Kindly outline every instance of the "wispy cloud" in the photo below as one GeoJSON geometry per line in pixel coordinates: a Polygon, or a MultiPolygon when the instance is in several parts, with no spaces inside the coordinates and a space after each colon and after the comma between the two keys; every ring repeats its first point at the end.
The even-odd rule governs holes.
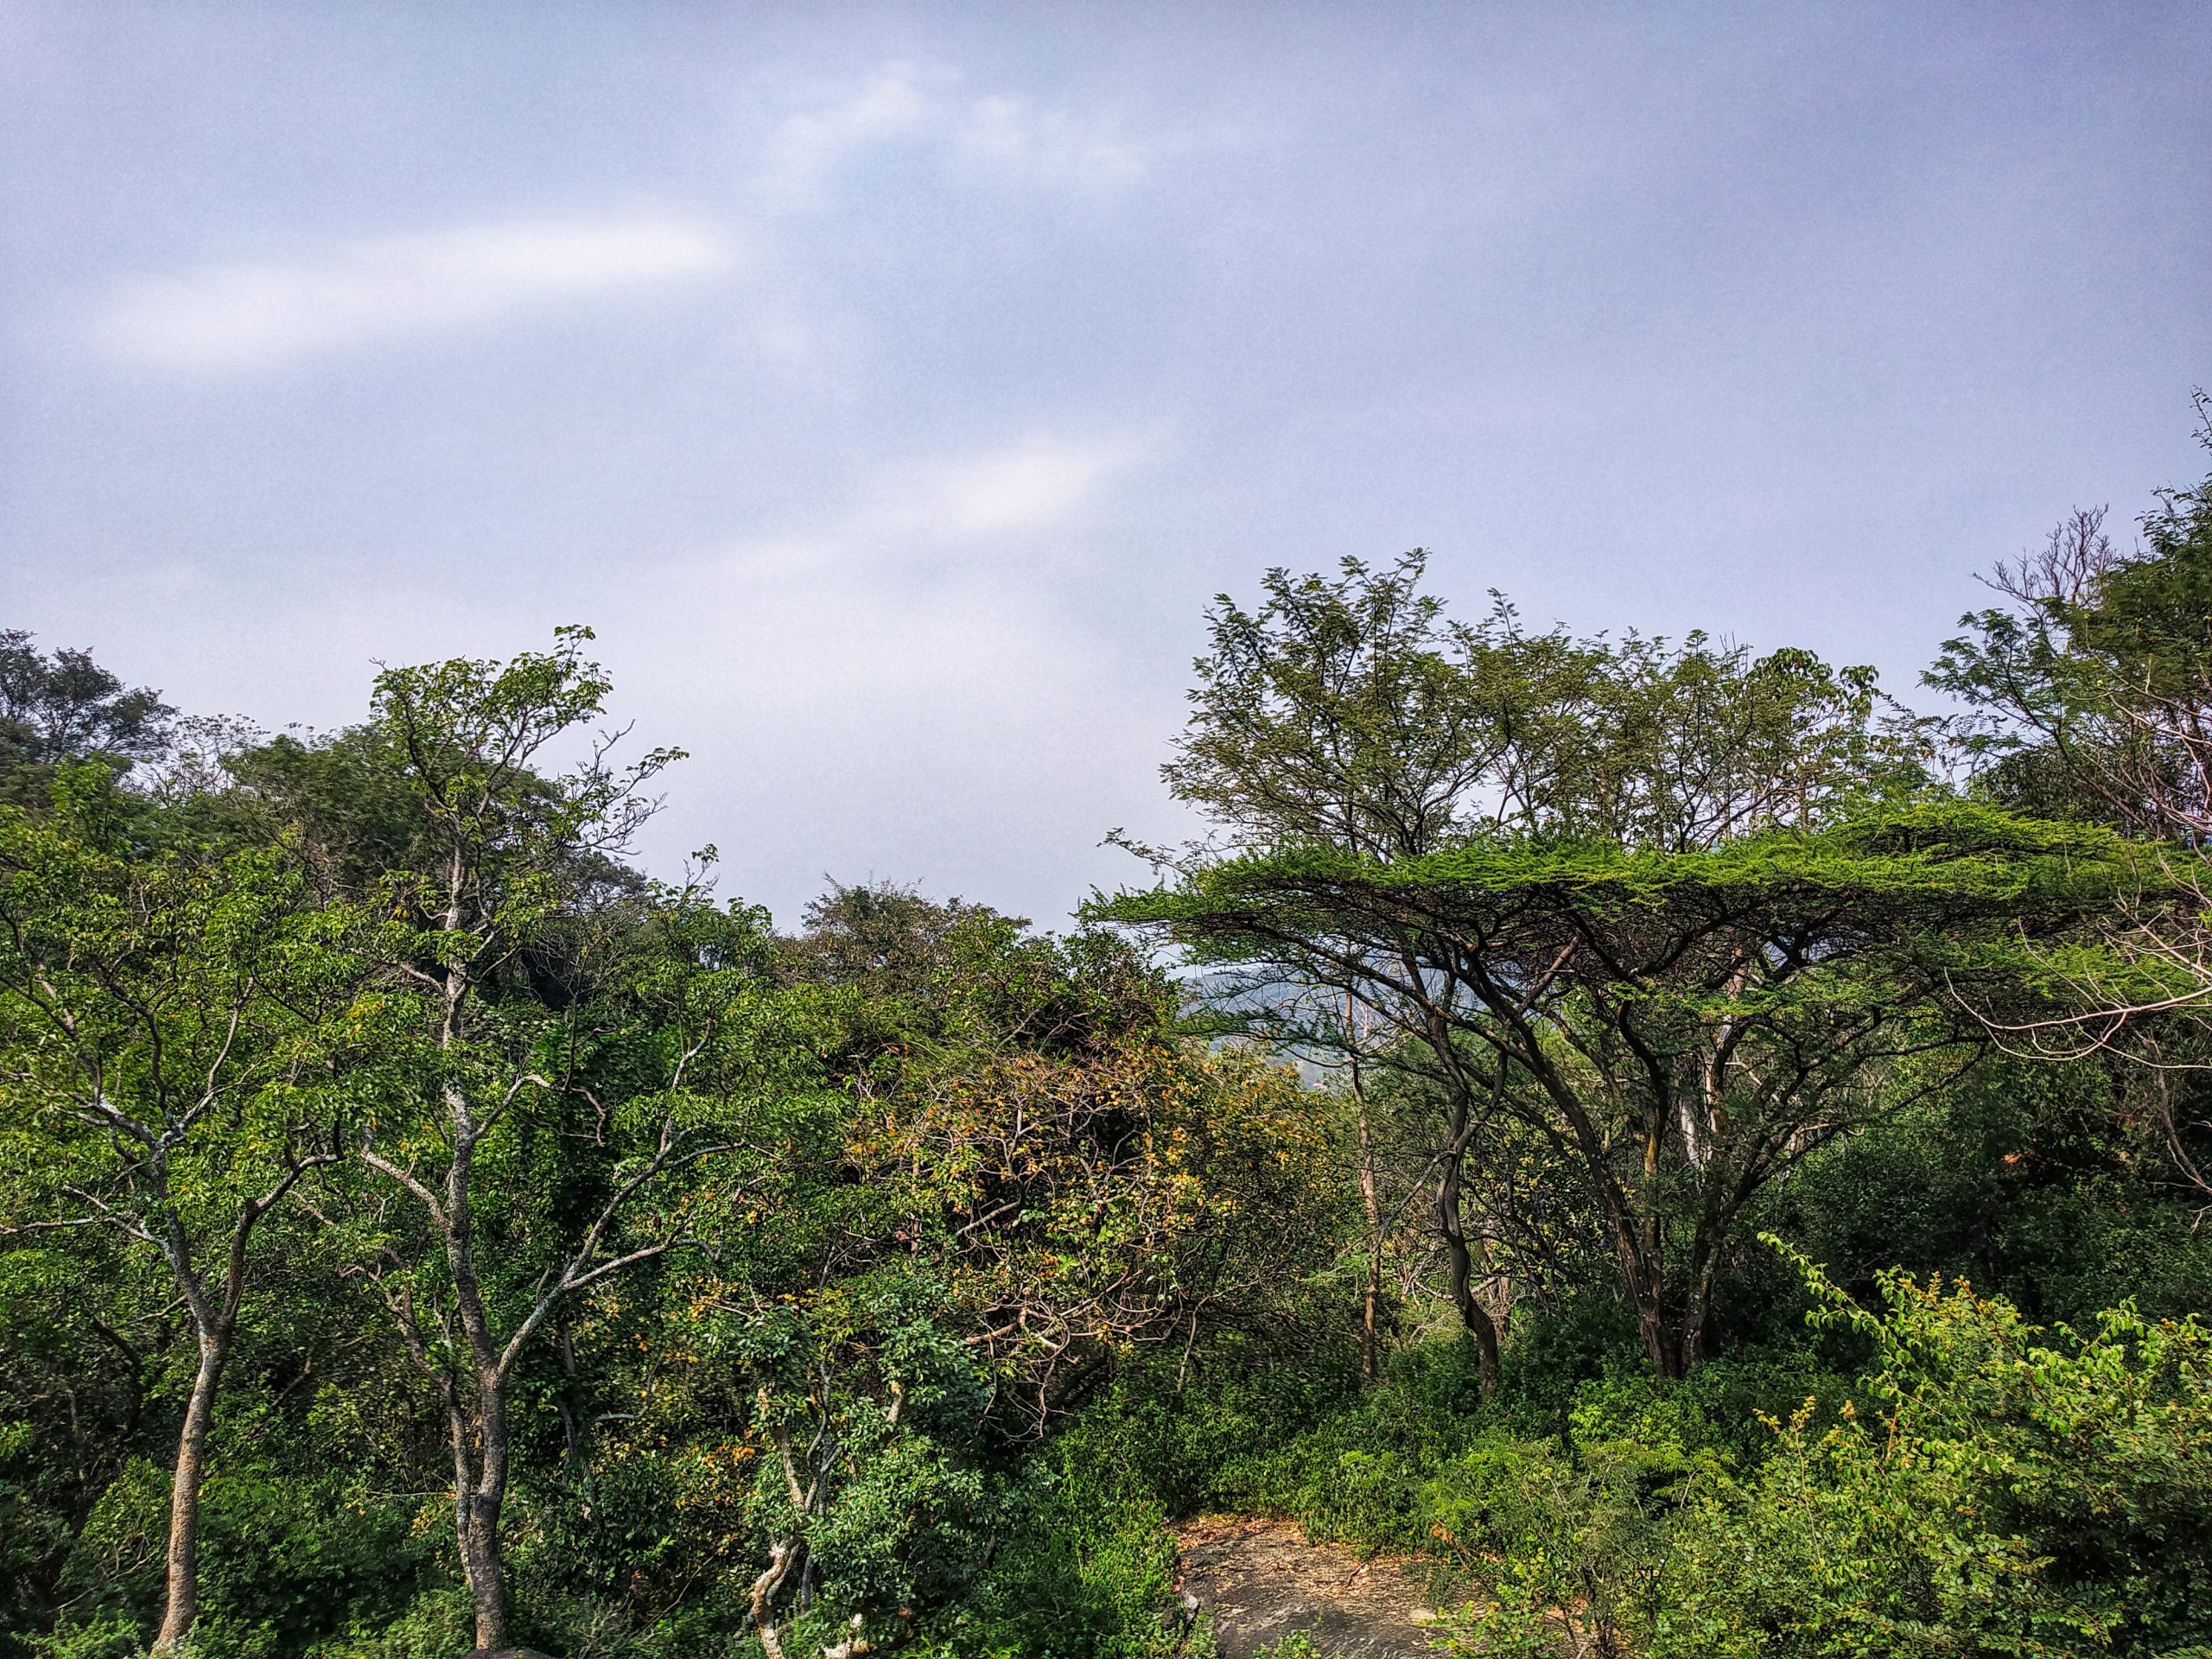
{"type": "Polygon", "coordinates": [[[665,210],[597,218],[512,220],[347,242],[302,263],[233,263],[126,282],[96,322],[97,339],[114,356],[168,368],[205,370],[263,367],[309,354],[493,319],[540,304],[589,298],[647,285],[713,275],[732,265],[736,252],[726,232],[704,221],[665,210]]]}
{"type": "Polygon", "coordinates": [[[1111,483],[1157,452],[1156,440],[1142,435],[1084,438],[1039,433],[1007,444],[956,456],[899,465],[884,472],[844,509],[789,533],[749,538],[730,550],[723,568],[747,576],[810,582],[959,556],[988,556],[1012,539],[1078,530],[1111,483]]]}
{"type": "MultiPolygon", "coordinates": [[[[1063,888],[1027,879],[1027,845],[1089,846],[1150,785],[1160,734],[1179,718],[1178,690],[1139,680],[1108,616],[1082,601],[1081,570],[1105,545],[1131,480],[1165,448],[1165,435],[1047,432],[880,469],[819,515],[728,547],[721,558],[645,571],[601,602],[605,640],[637,643],[632,707],[646,728],[672,733],[698,753],[722,791],[710,812],[679,798],[661,834],[671,858],[715,836],[739,852],[732,865],[754,897],[772,880],[793,898],[822,874],[929,875],[957,890],[1043,895],[1047,917],[1066,901],[1063,888]],[[1046,828],[1020,845],[977,839],[981,826],[1007,813],[1046,828]]],[[[1116,867],[1103,855],[1084,879],[1112,880],[1116,867]]]]}
{"type": "Polygon", "coordinates": [[[861,527],[876,533],[918,535],[933,541],[963,540],[1060,527],[1079,513],[1109,480],[1147,457],[1154,446],[1143,438],[1075,439],[1038,434],[1007,446],[904,470],[886,480],[878,504],[861,516],[861,527]]]}
{"type": "Polygon", "coordinates": [[[895,139],[912,137],[940,124],[946,105],[939,91],[923,87],[912,65],[888,64],[857,85],[816,99],[781,120],[769,137],[761,177],[763,192],[776,207],[801,207],[817,203],[827,179],[842,162],[858,151],[895,139]]]}
{"type": "MultiPolygon", "coordinates": [[[[737,263],[738,245],[729,227],[694,213],[653,209],[594,216],[507,219],[341,242],[300,260],[223,263],[120,281],[92,318],[93,342],[115,359],[181,372],[260,369],[321,353],[500,319],[514,312],[726,272],[737,263]]],[[[965,95],[956,75],[893,61],[861,78],[798,93],[766,137],[752,208],[749,251],[773,249],[778,219],[829,207],[838,169],[869,153],[905,145],[950,169],[1058,193],[1103,194],[1141,178],[1160,145],[1134,143],[1110,121],[1007,94],[965,95]]],[[[815,334],[799,308],[753,295],[769,313],[760,331],[761,350],[781,359],[808,355],[815,334]]]]}
{"type": "Polygon", "coordinates": [[[1153,148],[1129,138],[1109,118],[1043,105],[1027,99],[1003,94],[969,97],[960,92],[957,77],[894,60],[857,82],[816,90],[778,124],[770,137],[761,177],[762,192],[772,205],[791,210],[823,206],[836,168],[863,153],[893,145],[927,146],[954,164],[1049,188],[1093,193],[1123,186],[1142,177],[1153,160],[1153,148]]]}

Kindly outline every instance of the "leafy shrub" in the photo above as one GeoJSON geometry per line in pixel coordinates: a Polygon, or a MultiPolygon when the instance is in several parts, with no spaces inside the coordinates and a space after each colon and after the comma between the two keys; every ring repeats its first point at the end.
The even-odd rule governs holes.
{"type": "Polygon", "coordinates": [[[1132,1476],[1109,1414],[1095,1412],[1030,1463],[1005,1504],[1002,1542],[966,1600],[941,1614],[926,1630],[917,1659],[1209,1659],[1212,1644],[1204,1628],[1191,1628],[1176,1599],[1177,1552],[1166,1508],[1132,1476]]]}
{"type": "MultiPolygon", "coordinates": [[[[351,1494],[332,1478],[315,1478],[265,1462],[243,1459],[211,1473],[204,1492],[201,1548],[202,1615],[193,1633],[193,1652],[205,1659],[287,1659],[352,1629],[378,1627],[400,1616],[435,1573],[430,1541],[411,1525],[415,1508],[351,1494]]],[[[143,1459],[132,1462],[103,1494],[65,1567],[65,1579],[80,1599],[77,1620],[59,1626],[43,1652],[55,1656],[133,1652],[156,1624],[168,1522],[168,1473],[143,1459]]]]}
{"type": "Polygon", "coordinates": [[[1872,1345],[1874,1364],[1832,1414],[1810,1398],[1785,1421],[1770,1420],[1771,1446],[1749,1471],[1731,1471],[1726,1455],[1637,1439],[1578,1442],[1570,1459],[1530,1445],[1462,1460],[1452,1501],[1429,1501],[1471,1562],[1494,1550],[1490,1606],[1456,1641],[1461,1654],[1549,1651],[1568,1632],[1584,1651],[1680,1656],[1947,1655],[2201,1655],[2212,1641],[2212,1335],[2192,1321],[2153,1323],[2125,1308],[2103,1314],[2094,1335],[2031,1326],[2011,1305],[1959,1284],[1882,1274],[1883,1312],[1859,1307],[1800,1258],[1820,1325],[1847,1327],[1872,1345]]]}
{"type": "Polygon", "coordinates": [[[1708,1501],[1684,1539],[1690,1588],[1678,1615],[1678,1639],[1711,1650],[1783,1654],[1837,1651],[2171,1654],[2212,1640],[2212,1336],[2194,1321],[2151,1323],[2127,1307],[2103,1313],[2094,1335],[2030,1326],[2006,1301],[1894,1273],[1882,1277],[1886,1313],[1873,1314],[1840,1294],[1807,1264],[1821,1323],[1847,1324],[1876,1343],[1879,1363],[1865,1381],[1871,1416],[1849,1403],[1822,1433],[1805,1409],[1779,1427],[1779,1444],[1751,1481],[1708,1501]]]}

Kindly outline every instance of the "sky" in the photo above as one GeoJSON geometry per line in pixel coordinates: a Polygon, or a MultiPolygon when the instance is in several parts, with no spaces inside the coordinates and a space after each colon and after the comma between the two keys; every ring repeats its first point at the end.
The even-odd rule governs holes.
{"type": "Polygon", "coordinates": [[[2072,506],[2109,503],[2117,524],[2206,471],[2189,397],[2212,379],[2212,10],[2193,3],[2032,5],[805,4],[0,0],[0,624],[79,647],[188,711],[333,729],[362,717],[375,665],[545,647],[556,624],[589,623],[634,742],[685,747],[640,855],[664,875],[711,841],[726,893],[769,905],[787,925],[826,881],[901,880],[1060,925],[1090,889],[1144,878],[1105,833],[1171,841],[1192,830],[1160,782],[1213,594],[1254,595],[1262,572],[1430,549],[1434,588],[1471,611],[1499,588],[1537,626],[1718,635],[1876,665],[1903,696],[1980,590],[1974,573],[2035,543],[2072,506]]]}

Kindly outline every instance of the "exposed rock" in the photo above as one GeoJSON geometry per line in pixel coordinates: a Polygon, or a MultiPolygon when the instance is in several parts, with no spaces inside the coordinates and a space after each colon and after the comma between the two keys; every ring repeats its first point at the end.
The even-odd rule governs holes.
{"type": "Polygon", "coordinates": [[[1309,1633],[1321,1654],[1352,1659],[1433,1659],[1439,1622],[1422,1595],[1427,1576],[1421,1564],[1385,1555],[1364,1557],[1344,1545],[1311,1542],[1297,1523],[1281,1520],[1209,1516],[1178,1529],[1185,1604],[1210,1612],[1222,1659],[1250,1659],[1257,1649],[1299,1630],[1309,1633]]]}

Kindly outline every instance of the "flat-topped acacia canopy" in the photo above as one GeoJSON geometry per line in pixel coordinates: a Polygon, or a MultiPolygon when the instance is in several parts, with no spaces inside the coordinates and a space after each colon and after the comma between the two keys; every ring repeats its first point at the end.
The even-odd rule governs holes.
{"type": "Polygon", "coordinates": [[[2094,826],[2024,819],[1986,805],[1942,798],[1885,807],[1816,829],[1774,828],[1691,852],[1635,849],[1527,832],[1493,832],[1416,856],[1386,861],[1314,846],[1194,862],[1174,885],[1097,900],[1093,918],[1158,931],[1185,947],[1193,963],[1227,970],[1250,999],[1332,985],[1371,1010],[1420,1056],[1419,1068],[1464,1102],[1478,1098],[1536,1128],[1586,1172],[1655,1363],[1675,1375],[1697,1360],[1716,1273],[1744,1207],[1777,1173],[1897,1096],[1870,1086],[1885,1067],[1973,1042],[1981,1030],[1951,993],[2009,959],[2018,984],[2017,942],[2059,935],[2122,902],[2139,902],[2169,881],[2154,850],[2094,826]]]}
{"type": "Polygon", "coordinates": [[[1982,920],[2052,926],[2162,883],[2153,851],[2098,826],[2026,819],[1987,805],[1946,799],[1882,809],[1817,830],[1772,829],[1707,849],[1671,853],[1514,832],[1484,836],[1420,856],[1382,861],[1321,846],[1234,857],[1192,868],[1178,884],[1099,899],[1087,911],[1093,920],[1165,928],[1211,960],[1239,960],[1239,938],[1257,945],[1305,920],[1365,916],[1383,925],[1421,925],[1464,930],[1494,949],[1551,917],[1589,937],[1764,925],[1778,932],[1815,931],[1836,941],[1880,937],[1903,927],[1955,927],[1982,920]]]}

